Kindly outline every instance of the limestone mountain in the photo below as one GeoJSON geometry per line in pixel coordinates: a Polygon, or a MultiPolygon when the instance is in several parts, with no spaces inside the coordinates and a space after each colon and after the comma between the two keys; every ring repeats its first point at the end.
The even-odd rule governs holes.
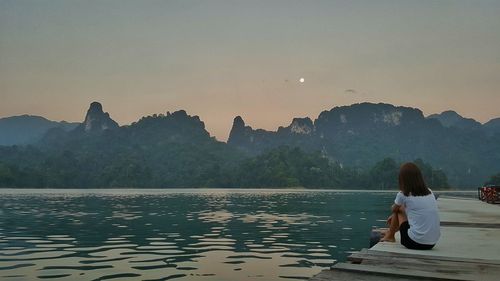
{"type": "Polygon", "coordinates": [[[188,144],[215,141],[206,130],[205,125],[198,116],[190,116],[183,109],[172,113],[158,114],[143,117],[139,120],[129,125],[119,126],[115,121],[110,118],[109,114],[104,112],[100,103],[93,102],[87,112],[84,122],[72,131],[67,132],[56,128],[49,130],[40,143],[41,146],[49,150],[55,147],[61,148],[75,149],[79,146],[94,146],[95,149],[101,149],[101,147],[110,147],[109,143],[115,143],[116,145],[133,146],[138,145],[142,146],[163,144],[170,143],[177,143],[188,144]]]}
{"type": "Polygon", "coordinates": [[[98,133],[102,132],[106,130],[113,130],[119,127],[118,123],[111,119],[109,113],[103,111],[102,105],[98,102],[92,102],[87,112],[83,123],[80,124],[75,130],[79,132],[92,133],[98,133]]]}
{"type": "Polygon", "coordinates": [[[348,106],[341,106],[323,112],[312,122],[294,120],[290,126],[273,131],[256,130],[244,125],[240,117],[236,119],[228,141],[229,145],[254,154],[258,154],[277,146],[284,145],[297,146],[307,151],[321,151],[324,156],[341,165],[361,168],[369,166],[386,157],[391,157],[399,162],[408,161],[420,158],[430,162],[435,167],[444,169],[452,184],[460,186],[473,185],[500,169],[500,149],[498,140],[471,126],[458,130],[454,127],[443,126],[437,118],[425,118],[421,110],[414,108],[385,104],[361,103],[348,106]]]}
{"type": "MultiPolygon", "coordinates": [[[[203,186],[225,182],[219,174],[224,170],[235,165],[233,159],[239,157],[240,153],[211,137],[199,117],[189,115],[183,109],[172,113],[149,115],[129,125],[119,126],[104,113],[100,104],[92,103],[83,124],[72,132],[63,132],[59,130],[50,130],[38,148],[51,159],[58,159],[53,162],[42,159],[38,161],[46,161],[44,175],[50,175],[64,171],[69,175],[47,177],[50,181],[57,178],[70,182],[69,186],[86,187],[119,186],[148,187],[184,187],[203,186]],[[206,183],[208,177],[213,183],[206,183]]],[[[63,182],[49,182],[47,186],[65,186],[63,182]]]]}
{"type": "Polygon", "coordinates": [[[289,126],[285,127],[279,127],[276,132],[259,129],[254,129],[246,124],[240,116],[237,116],[234,120],[227,143],[231,146],[236,147],[252,155],[256,155],[279,146],[288,145],[293,147],[298,146],[302,148],[313,148],[311,146],[314,141],[314,126],[312,120],[309,118],[294,118],[289,126]]]}
{"type": "Polygon", "coordinates": [[[304,118],[294,118],[289,126],[285,128],[280,127],[277,131],[280,131],[280,129],[289,133],[291,133],[299,135],[309,135],[313,133],[314,131],[314,126],[312,120],[308,117],[304,118]]]}
{"type": "MultiPolygon", "coordinates": [[[[356,136],[361,136],[365,134],[377,134],[383,131],[389,131],[410,126],[420,126],[426,122],[421,111],[417,109],[402,107],[397,107],[387,104],[379,104],[364,103],[348,106],[336,107],[328,111],[323,111],[314,122],[309,118],[294,118],[288,127],[279,127],[277,131],[267,131],[259,129],[255,130],[250,127],[245,125],[241,117],[236,117],[228,140],[228,144],[243,148],[256,153],[260,153],[267,148],[285,144],[290,145],[297,145],[301,143],[312,149],[317,149],[322,150],[329,146],[334,142],[340,141],[350,138],[356,139],[356,136]]],[[[439,125],[436,122],[432,121],[429,124],[439,125]]]]}
{"type": "MultiPolygon", "coordinates": [[[[399,163],[421,159],[433,167],[426,172],[429,179],[447,178],[453,187],[471,187],[482,183],[500,170],[500,133],[495,133],[500,127],[500,119],[495,119],[482,126],[481,130],[469,127],[444,126],[438,118],[426,118],[419,109],[388,104],[363,103],[337,107],[321,112],[317,118],[293,118],[289,125],[273,131],[252,128],[239,116],[235,118],[227,143],[221,142],[210,136],[203,121],[197,116],[191,116],[184,110],[147,116],[129,125],[120,126],[104,111],[100,103],[91,103],[83,122],[75,129],[68,131],[59,127],[50,128],[45,136],[36,146],[0,147],[0,163],[3,167],[4,182],[18,186],[69,187],[102,187],[106,186],[151,187],[242,186],[265,186],[277,182],[292,185],[351,187],[362,186],[379,187],[380,181],[373,176],[382,173],[386,166],[376,163],[389,163],[392,171],[396,171],[399,163]]],[[[432,182],[447,182],[440,180],[432,182]]]]}

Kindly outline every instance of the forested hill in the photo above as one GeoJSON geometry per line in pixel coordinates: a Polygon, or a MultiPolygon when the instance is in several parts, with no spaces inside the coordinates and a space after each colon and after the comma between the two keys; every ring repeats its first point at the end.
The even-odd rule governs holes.
{"type": "Polygon", "coordinates": [[[240,148],[248,153],[257,155],[271,148],[286,145],[293,147],[297,146],[307,151],[319,151],[333,161],[343,166],[367,169],[383,158],[390,157],[399,162],[411,161],[418,158],[424,159],[435,167],[444,171],[453,186],[469,187],[479,185],[491,175],[500,171],[500,132],[497,128],[495,119],[483,125],[477,122],[449,112],[438,115],[433,115],[426,118],[419,109],[382,104],[363,103],[349,106],[336,107],[328,111],[324,111],[313,121],[308,118],[295,118],[288,127],[281,127],[276,131],[255,130],[245,124],[241,117],[235,118],[228,142],[231,146],[240,148]]]}
{"type": "Polygon", "coordinates": [[[72,130],[79,125],[77,123],[73,123],[62,121],[60,122],[52,121],[40,116],[23,115],[21,116],[15,116],[3,118],[0,118],[0,146],[21,145],[33,144],[39,141],[49,129],[56,128],[66,131],[72,130]]]}
{"type": "Polygon", "coordinates": [[[111,187],[283,187],[393,189],[397,188],[397,170],[402,161],[415,161],[422,169],[429,185],[434,188],[449,188],[448,177],[452,186],[474,186],[482,184],[492,175],[500,171],[499,134],[482,128],[445,126],[436,118],[424,118],[420,110],[383,104],[358,104],[325,111],[314,121],[309,118],[295,118],[289,127],[281,127],[275,132],[253,129],[245,124],[241,117],[235,118],[228,143],[218,141],[211,136],[198,116],[191,116],[182,110],[175,112],[144,117],[131,125],[119,126],[99,103],[92,103],[82,123],[69,130],[57,126],[49,129],[35,145],[0,146],[0,187],[90,188],[111,187]]]}

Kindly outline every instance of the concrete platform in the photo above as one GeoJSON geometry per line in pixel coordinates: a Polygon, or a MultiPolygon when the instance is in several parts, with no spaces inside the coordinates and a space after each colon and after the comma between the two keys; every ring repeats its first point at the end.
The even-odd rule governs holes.
{"type": "Polygon", "coordinates": [[[387,281],[417,281],[426,280],[418,277],[410,277],[402,278],[398,276],[387,276],[365,272],[356,272],[342,271],[328,270],[324,270],[318,274],[313,277],[310,281],[369,281],[378,281],[382,280],[387,281]]]}
{"type": "Polygon", "coordinates": [[[474,199],[463,199],[440,197],[438,200],[439,213],[442,224],[446,225],[450,225],[454,223],[460,224],[488,224],[500,226],[500,205],[490,204],[474,199]]]}
{"type": "Polygon", "coordinates": [[[372,250],[419,255],[424,255],[449,257],[469,259],[479,259],[500,261],[500,228],[495,228],[500,225],[500,206],[485,203],[476,199],[453,198],[441,197],[438,200],[439,213],[442,225],[447,225],[441,227],[441,238],[433,250],[421,252],[407,249],[399,243],[399,233],[396,234],[397,243],[393,243],[381,242],[371,248],[372,250]]]}
{"type": "Polygon", "coordinates": [[[370,249],[372,250],[408,254],[419,256],[428,256],[460,258],[465,259],[471,259],[492,260],[500,262],[500,229],[475,228],[465,227],[441,227],[441,237],[439,241],[433,249],[429,251],[417,251],[408,249],[401,245],[399,241],[399,233],[396,235],[397,243],[380,242],[370,249]]]}
{"type": "Polygon", "coordinates": [[[499,280],[500,272],[500,205],[494,205],[472,199],[439,197],[438,202],[441,221],[441,238],[432,250],[424,251],[410,250],[400,244],[399,232],[396,235],[397,243],[381,242],[369,249],[365,249],[353,254],[348,259],[354,263],[340,263],[333,266],[331,270],[325,270],[311,279],[313,281],[340,280],[381,280],[490,280],[499,280]]]}

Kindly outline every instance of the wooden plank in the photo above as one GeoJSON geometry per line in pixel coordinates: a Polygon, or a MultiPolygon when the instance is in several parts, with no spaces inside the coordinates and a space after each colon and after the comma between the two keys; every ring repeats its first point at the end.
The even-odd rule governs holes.
{"type": "Polygon", "coordinates": [[[377,274],[361,272],[353,272],[338,270],[323,270],[318,274],[312,277],[309,281],[378,281],[382,280],[387,281],[414,281],[429,280],[425,278],[415,277],[404,277],[391,275],[377,274]]]}
{"type": "Polygon", "coordinates": [[[345,271],[365,273],[387,275],[392,276],[405,277],[418,277],[425,278],[429,280],[458,280],[463,281],[476,280],[464,275],[459,274],[450,273],[430,272],[420,270],[408,269],[403,270],[399,268],[392,268],[370,265],[365,265],[361,264],[357,265],[346,263],[338,263],[332,267],[332,269],[345,271]]]}
{"type": "Polygon", "coordinates": [[[481,262],[473,261],[475,262],[463,261],[465,260],[448,259],[422,258],[421,256],[401,255],[393,255],[384,253],[382,254],[373,254],[373,252],[367,252],[363,253],[355,253],[348,257],[348,260],[355,259],[353,260],[358,261],[364,262],[368,260],[372,261],[391,262],[393,261],[396,262],[422,265],[433,264],[452,265],[461,267],[465,266],[472,267],[476,267],[480,266],[485,267],[496,268],[500,270],[500,264],[489,264],[481,262]]]}
{"type": "Polygon", "coordinates": [[[458,261],[454,260],[451,261],[447,260],[425,259],[419,257],[395,255],[389,255],[383,251],[380,256],[367,249],[366,248],[361,251],[353,254],[348,258],[352,261],[353,257],[357,264],[361,263],[363,265],[373,265],[379,267],[392,268],[396,270],[406,271],[419,270],[427,271],[431,273],[436,272],[443,273],[460,274],[464,279],[477,280],[498,280],[497,276],[500,276],[500,265],[496,264],[485,264],[481,262],[469,262],[461,260],[458,261]]]}
{"type": "MultiPolygon", "coordinates": [[[[398,243],[379,243],[370,249],[363,249],[350,255],[347,259],[357,264],[343,263],[336,264],[329,270],[323,271],[310,280],[317,281],[348,280],[363,281],[386,280],[470,280],[493,281],[500,280],[500,257],[498,253],[500,246],[500,220],[500,208],[475,200],[468,200],[441,198],[438,202],[442,224],[440,241],[432,251],[419,251],[407,249],[398,243]]],[[[400,239],[397,234],[396,239],[400,239]]]]}
{"type": "Polygon", "coordinates": [[[362,261],[362,265],[374,265],[378,266],[404,270],[420,270],[432,273],[433,272],[459,274],[465,278],[476,280],[497,280],[496,276],[500,276],[500,265],[488,265],[476,263],[468,263],[453,261],[429,260],[417,258],[380,256],[374,256],[366,255],[362,261]]]}
{"type": "Polygon", "coordinates": [[[368,249],[364,249],[356,253],[351,254],[352,258],[362,259],[366,255],[371,255],[376,257],[379,256],[386,256],[404,258],[413,258],[430,260],[445,261],[452,261],[464,263],[472,263],[483,264],[500,265],[500,261],[496,260],[478,259],[470,258],[462,258],[442,256],[437,256],[421,254],[421,253],[413,255],[402,253],[389,252],[385,251],[380,251],[368,249]]]}
{"type": "MultiPolygon", "coordinates": [[[[441,228],[441,237],[436,246],[431,251],[419,251],[408,249],[403,246],[399,243],[380,242],[370,249],[381,251],[400,253],[431,256],[440,256],[467,259],[473,259],[492,260],[500,262],[500,257],[498,253],[500,249],[500,229],[489,228],[457,227],[447,226],[441,228]]],[[[399,241],[399,231],[396,235],[397,241],[399,241]]]]}

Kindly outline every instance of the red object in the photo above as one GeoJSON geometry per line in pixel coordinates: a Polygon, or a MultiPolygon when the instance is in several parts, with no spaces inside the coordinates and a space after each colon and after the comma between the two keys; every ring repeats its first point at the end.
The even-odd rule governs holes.
{"type": "Polygon", "coordinates": [[[500,203],[500,186],[485,186],[478,189],[478,196],[481,201],[484,201],[488,203],[500,203]]]}

